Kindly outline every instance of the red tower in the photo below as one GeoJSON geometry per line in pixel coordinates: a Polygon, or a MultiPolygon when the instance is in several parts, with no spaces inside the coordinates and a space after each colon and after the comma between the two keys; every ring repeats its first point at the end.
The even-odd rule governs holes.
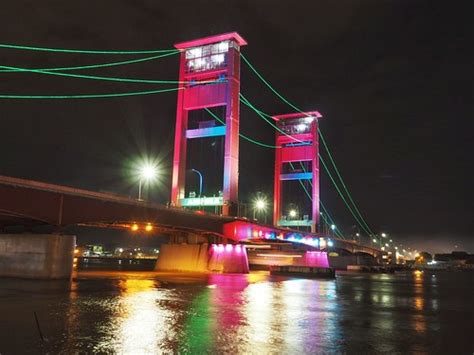
{"type": "Polygon", "coordinates": [[[316,232],[319,224],[319,162],[318,119],[323,116],[317,111],[301,113],[273,116],[279,129],[276,134],[276,147],[274,186],[274,224],[278,226],[297,227],[311,227],[311,232],[316,232]],[[302,218],[292,211],[288,211],[288,215],[283,216],[282,211],[282,181],[289,181],[291,180],[312,180],[312,189],[311,193],[312,201],[312,208],[311,219],[307,218],[302,218]]]}
{"type": "Polygon", "coordinates": [[[223,215],[235,215],[238,203],[239,116],[240,70],[240,47],[248,44],[237,32],[233,32],[180,43],[174,46],[181,51],[179,76],[180,88],[178,94],[175,139],[173,166],[171,202],[176,206],[212,206],[221,205],[223,215]],[[224,136],[224,163],[222,196],[207,199],[199,198],[185,198],[185,182],[187,147],[187,140],[217,136],[224,136]],[[189,111],[215,107],[223,106],[225,110],[225,118],[222,126],[200,126],[196,128],[188,128],[189,111]]]}

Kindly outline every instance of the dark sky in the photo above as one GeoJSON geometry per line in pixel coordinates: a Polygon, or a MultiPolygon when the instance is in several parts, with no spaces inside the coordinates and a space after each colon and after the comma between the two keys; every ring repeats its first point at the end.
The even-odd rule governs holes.
{"type": "MultiPolygon", "coordinates": [[[[319,110],[324,116],[320,124],[347,185],[372,229],[389,233],[398,242],[433,251],[458,249],[474,252],[472,140],[472,81],[473,1],[368,0],[284,1],[271,0],[247,1],[123,1],[33,1],[17,0],[2,2],[0,42],[37,46],[94,49],[170,49],[174,43],[229,31],[238,31],[250,44],[241,50],[274,86],[304,110],[319,110]]],[[[151,198],[164,202],[169,199],[172,148],[176,103],[176,93],[143,97],[79,100],[0,100],[0,174],[92,189],[134,194],[135,185],[127,178],[127,164],[142,155],[158,156],[164,173],[151,198]]],[[[37,74],[0,73],[0,94],[72,94],[118,92],[157,89],[156,85],[115,83],[45,76],[37,74]]],[[[241,199],[248,199],[256,190],[272,194],[273,151],[241,142],[240,179],[241,199]]],[[[126,59],[118,56],[39,53],[0,49],[1,64],[22,67],[49,67],[98,63],[126,59]]],[[[159,61],[80,72],[84,74],[155,79],[177,79],[177,56],[159,61]]],[[[293,112],[265,88],[242,63],[241,90],[253,103],[272,114],[293,112]]],[[[348,232],[354,223],[327,177],[322,175],[321,197],[338,223],[348,232]]],[[[268,143],[273,143],[274,131],[243,107],[241,113],[241,132],[268,143]]]]}

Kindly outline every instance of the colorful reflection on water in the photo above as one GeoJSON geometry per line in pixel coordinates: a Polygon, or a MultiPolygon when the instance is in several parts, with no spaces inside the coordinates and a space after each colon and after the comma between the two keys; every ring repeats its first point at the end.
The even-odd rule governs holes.
{"type": "Polygon", "coordinates": [[[461,329],[472,329],[474,314],[467,291],[472,291],[468,276],[453,282],[452,277],[435,276],[423,274],[377,275],[348,274],[338,275],[337,280],[319,280],[273,277],[266,273],[197,275],[191,276],[131,272],[125,273],[85,273],[70,284],[38,283],[0,280],[0,310],[1,318],[0,353],[110,353],[133,354],[166,353],[231,353],[262,354],[329,353],[432,352],[441,349],[468,349],[472,342],[462,335],[461,329]],[[32,316],[32,311],[37,312],[46,341],[40,341],[32,316]],[[453,316],[462,314],[462,318],[454,320],[453,316]],[[453,292],[459,290],[455,302],[453,292]]]}

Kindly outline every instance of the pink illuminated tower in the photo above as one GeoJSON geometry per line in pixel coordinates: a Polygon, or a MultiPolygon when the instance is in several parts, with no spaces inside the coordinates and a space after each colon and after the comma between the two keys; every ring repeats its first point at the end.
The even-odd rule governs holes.
{"type": "Polygon", "coordinates": [[[318,119],[323,116],[317,111],[300,113],[273,116],[279,129],[276,134],[276,148],[275,164],[274,187],[274,224],[278,226],[295,227],[310,227],[312,232],[316,232],[319,224],[319,162],[318,119]],[[290,211],[285,211],[286,215],[282,215],[282,181],[289,181],[291,180],[312,180],[312,192],[311,190],[312,204],[311,219],[307,218],[302,218],[298,215],[291,216],[290,211]]]}
{"type": "Polygon", "coordinates": [[[240,70],[240,47],[248,44],[236,31],[177,44],[174,46],[181,51],[179,76],[180,88],[178,94],[175,139],[174,151],[171,200],[174,206],[212,206],[221,205],[223,215],[235,215],[238,203],[239,116],[240,70]],[[187,147],[187,139],[197,139],[218,136],[224,136],[224,163],[222,196],[204,199],[185,198],[185,182],[187,147]],[[188,119],[190,111],[218,107],[223,106],[225,110],[225,117],[223,125],[203,125],[196,127],[188,127],[188,119]]]}

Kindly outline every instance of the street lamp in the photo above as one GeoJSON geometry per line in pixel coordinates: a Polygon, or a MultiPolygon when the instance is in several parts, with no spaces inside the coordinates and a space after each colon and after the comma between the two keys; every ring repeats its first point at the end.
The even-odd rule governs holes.
{"type": "Polygon", "coordinates": [[[293,209],[289,211],[289,215],[291,218],[295,218],[297,215],[297,214],[296,210],[293,209]]]}
{"type": "Polygon", "coordinates": [[[156,178],[157,172],[156,166],[149,164],[144,164],[139,170],[139,181],[138,200],[142,202],[142,184],[144,183],[148,183],[152,181],[156,178]]]}
{"type": "Polygon", "coordinates": [[[266,204],[265,200],[261,199],[257,199],[254,204],[253,218],[255,221],[256,217],[256,211],[262,211],[264,212],[264,216],[265,222],[266,224],[266,204]]]}
{"type": "Polygon", "coordinates": [[[203,185],[203,176],[201,172],[195,169],[190,169],[197,174],[198,174],[199,178],[199,197],[203,196],[202,195],[203,185]]]}

